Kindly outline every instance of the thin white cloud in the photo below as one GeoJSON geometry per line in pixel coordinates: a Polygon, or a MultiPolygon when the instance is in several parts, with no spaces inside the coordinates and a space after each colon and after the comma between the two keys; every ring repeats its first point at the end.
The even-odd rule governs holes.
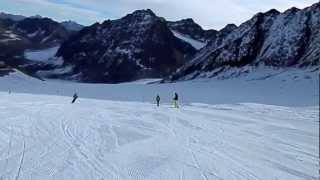
{"type": "Polygon", "coordinates": [[[201,25],[206,28],[212,28],[219,29],[229,23],[239,24],[250,18],[258,12],[265,11],[274,8],[283,11],[291,7],[295,6],[299,8],[303,8],[316,2],[319,0],[222,0],[143,0],[64,0],[65,4],[61,3],[54,3],[54,0],[6,0],[13,2],[26,2],[31,3],[45,9],[48,12],[52,11],[57,14],[51,13],[53,17],[57,16],[58,19],[74,19],[82,23],[94,22],[109,18],[113,19],[121,17],[135,10],[150,8],[158,15],[170,20],[178,20],[184,18],[192,18],[201,25]]]}
{"type": "MultiPolygon", "coordinates": [[[[30,16],[38,14],[42,16],[45,16],[53,18],[58,21],[70,20],[71,19],[81,22],[85,24],[90,24],[99,21],[103,21],[104,17],[100,12],[83,8],[79,8],[66,4],[61,4],[55,3],[45,0],[1,0],[0,4],[2,3],[7,4],[12,8],[13,13],[27,15],[25,16],[30,16]]],[[[2,7],[0,10],[7,11],[2,7]]]]}

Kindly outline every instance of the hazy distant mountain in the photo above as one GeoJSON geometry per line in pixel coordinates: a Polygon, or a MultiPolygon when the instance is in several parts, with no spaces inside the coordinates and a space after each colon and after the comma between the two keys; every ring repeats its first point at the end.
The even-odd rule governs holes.
{"type": "Polygon", "coordinates": [[[204,42],[210,41],[209,40],[214,37],[217,32],[216,30],[205,30],[199,25],[192,20],[194,19],[188,18],[190,19],[185,19],[178,21],[169,21],[168,24],[169,28],[180,33],[188,36],[193,39],[204,42]]]}
{"type": "Polygon", "coordinates": [[[19,15],[8,14],[3,12],[0,12],[0,19],[9,19],[15,21],[20,21],[26,18],[25,16],[19,15]]]}
{"type": "Polygon", "coordinates": [[[68,30],[71,31],[79,31],[85,27],[85,26],[82,25],[77,23],[78,22],[70,21],[64,21],[60,23],[68,30]]]}

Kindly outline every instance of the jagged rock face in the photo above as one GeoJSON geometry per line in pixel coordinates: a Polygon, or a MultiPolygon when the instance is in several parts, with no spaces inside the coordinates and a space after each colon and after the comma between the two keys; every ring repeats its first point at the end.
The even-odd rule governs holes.
{"type": "Polygon", "coordinates": [[[282,14],[278,16],[273,24],[270,29],[271,34],[265,39],[263,47],[259,55],[258,60],[263,62],[268,65],[278,65],[283,66],[298,65],[319,64],[320,52],[319,54],[320,48],[319,40],[320,36],[319,32],[320,24],[320,2],[311,7],[303,10],[301,10],[294,8],[288,10],[282,14]]]}
{"type": "Polygon", "coordinates": [[[214,37],[216,35],[217,31],[215,30],[205,30],[199,25],[192,20],[194,19],[184,19],[182,20],[173,22],[171,21],[168,22],[168,25],[170,29],[178,32],[182,34],[187,35],[191,38],[196,40],[204,42],[208,41],[214,37]]]}
{"type": "Polygon", "coordinates": [[[221,30],[213,40],[204,48],[188,63],[171,76],[171,80],[181,80],[192,79],[198,77],[211,77],[231,67],[237,68],[248,65],[257,66],[262,65],[282,67],[295,66],[319,65],[320,49],[319,39],[320,3],[317,3],[310,7],[302,10],[294,8],[282,13],[275,10],[271,10],[265,13],[259,13],[248,21],[236,28],[233,26],[231,31],[227,33],[222,33],[225,29],[221,30]]]}
{"type": "Polygon", "coordinates": [[[311,65],[318,65],[319,67],[320,61],[320,2],[309,8],[309,20],[307,23],[308,26],[310,31],[307,31],[307,35],[310,35],[307,40],[309,42],[304,44],[306,44],[304,51],[306,51],[300,55],[301,57],[299,61],[300,66],[311,65]]]}
{"type": "Polygon", "coordinates": [[[14,21],[10,19],[0,19],[0,50],[1,48],[0,55],[0,59],[4,59],[4,57],[8,57],[10,56],[12,57],[17,55],[22,52],[23,52],[23,49],[29,46],[30,46],[30,42],[25,38],[22,36],[21,36],[10,28],[10,27],[14,25],[15,21],[14,21]]]}
{"type": "Polygon", "coordinates": [[[63,57],[65,66],[70,65],[74,66],[73,73],[77,74],[79,79],[83,81],[94,82],[105,82],[114,83],[142,78],[163,77],[173,72],[184,63],[189,56],[195,53],[195,49],[189,45],[174,37],[168,27],[166,22],[161,18],[157,17],[151,10],[139,10],[120,19],[111,21],[109,20],[101,24],[95,24],[80,31],[77,35],[73,36],[63,44],[56,55],[63,57]]]}

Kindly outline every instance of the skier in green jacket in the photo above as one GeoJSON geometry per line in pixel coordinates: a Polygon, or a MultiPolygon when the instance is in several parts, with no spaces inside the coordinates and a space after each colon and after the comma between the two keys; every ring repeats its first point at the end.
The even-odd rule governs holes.
{"type": "Polygon", "coordinates": [[[157,94],[156,99],[157,107],[159,107],[160,103],[160,96],[158,95],[157,94]]]}

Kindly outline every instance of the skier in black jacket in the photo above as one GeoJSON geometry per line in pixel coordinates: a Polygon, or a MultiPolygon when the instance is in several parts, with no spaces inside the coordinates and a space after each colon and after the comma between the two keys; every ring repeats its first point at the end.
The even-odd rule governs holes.
{"type": "Polygon", "coordinates": [[[74,104],[72,103],[76,103],[75,102],[78,97],[77,93],[76,92],[73,96],[73,99],[71,103],[74,104]]]}

